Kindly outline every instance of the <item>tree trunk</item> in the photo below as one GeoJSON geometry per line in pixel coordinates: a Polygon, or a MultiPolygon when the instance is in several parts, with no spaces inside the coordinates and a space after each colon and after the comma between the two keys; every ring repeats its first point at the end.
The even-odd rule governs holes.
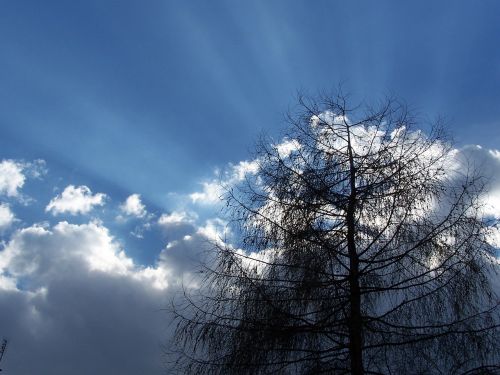
{"type": "Polygon", "coordinates": [[[346,216],[347,226],[347,242],[349,258],[349,277],[350,299],[349,334],[349,349],[351,374],[356,375],[364,375],[363,361],[362,334],[361,299],[359,283],[359,258],[356,250],[355,237],[355,220],[356,198],[356,173],[350,139],[350,133],[348,128],[348,143],[350,176],[350,193],[346,216]]]}
{"type": "Polygon", "coordinates": [[[350,306],[349,329],[349,349],[350,357],[351,373],[355,375],[361,375],[364,373],[362,357],[362,330],[361,301],[358,272],[359,268],[359,263],[354,242],[354,216],[348,214],[347,217],[351,216],[351,220],[348,223],[348,247],[350,263],[349,285],[350,291],[350,306]]]}

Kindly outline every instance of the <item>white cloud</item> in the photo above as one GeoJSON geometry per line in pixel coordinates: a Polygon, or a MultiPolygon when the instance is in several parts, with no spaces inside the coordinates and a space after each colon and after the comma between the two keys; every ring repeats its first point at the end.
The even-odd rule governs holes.
{"type": "MultiPolygon", "coordinates": [[[[217,170],[218,177],[211,180],[202,182],[202,187],[201,191],[195,192],[189,195],[191,202],[197,204],[212,205],[221,203],[223,197],[227,189],[244,181],[247,177],[258,173],[260,166],[260,159],[254,159],[249,161],[245,160],[241,161],[236,164],[229,164],[225,170],[221,173],[217,170]]],[[[299,150],[301,146],[297,140],[284,138],[280,143],[273,145],[281,157],[285,158],[295,151],[299,150]]]]}
{"type": "Polygon", "coordinates": [[[3,290],[4,291],[16,291],[18,290],[16,284],[15,279],[12,278],[4,275],[0,274],[0,296],[3,290]]]}
{"type": "MultiPolygon", "coordinates": [[[[0,275],[0,320],[2,324],[2,336],[11,338],[8,356],[2,364],[5,372],[30,374],[39,373],[60,375],[72,373],[76,375],[105,373],[135,374],[139,373],[162,374],[159,344],[165,337],[166,314],[159,310],[166,305],[165,290],[154,287],[155,273],[138,278],[139,273],[123,274],[122,270],[129,270],[129,264],[123,262],[117,246],[99,225],[76,226],[63,224],[50,230],[30,228],[19,233],[7,246],[10,257],[6,270],[16,275],[29,290],[17,288],[12,276],[0,275]],[[106,254],[103,260],[96,252],[98,248],[106,254]],[[89,248],[91,256],[84,255],[89,248]],[[47,357],[57,360],[46,361],[47,357]],[[131,349],[135,355],[130,356],[131,349]]],[[[2,258],[5,267],[5,254],[2,258]]]]}
{"type": "Polygon", "coordinates": [[[206,221],[204,226],[198,228],[196,233],[208,239],[209,241],[217,243],[222,244],[225,240],[230,234],[230,229],[226,221],[219,218],[213,218],[215,219],[210,219],[206,221]]]}
{"type": "Polygon", "coordinates": [[[301,144],[296,140],[292,140],[284,139],[281,143],[273,147],[277,148],[276,149],[278,153],[281,158],[285,158],[289,156],[294,152],[300,149],[301,148],[301,144]]]}
{"type": "Polygon", "coordinates": [[[500,150],[489,150],[488,152],[487,161],[484,166],[485,171],[484,172],[488,179],[489,176],[489,185],[490,189],[485,199],[486,203],[486,209],[488,214],[495,217],[500,219],[500,150]]]}
{"type": "MultiPolygon", "coordinates": [[[[138,225],[129,233],[134,237],[139,239],[143,239],[144,237],[144,233],[151,230],[152,226],[151,222],[146,222],[139,225],[138,225]]],[[[120,216],[118,218],[119,220],[122,219],[120,216]]]]}
{"type": "Polygon", "coordinates": [[[68,185],[61,194],[52,199],[47,206],[45,210],[54,214],[69,213],[73,215],[80,214],[85,214],[91,211],[94,206],[100,206],[104,205],[105,194],[99,193],[93,195],[90,189],[86,186],[80,186],[76,187],[72,185],[68,185]]]}
{"type": "Polygon", "coordinates": [[[20,193],[20,189],[24,186],[27,177],[38,179],[42,177],[47,172],[44,160],[39,159],[32,162],[27,162],[17,161],[9,159],[5,159],[0,162],[0,194],[10,197],[19,197],[20,193]]]}
{"type": "MultiPolygon", "coordinates": [[[[154,265],[140,266],[128,256],[120,243],[100,221],[77,225],[63,221],[51,226],[47,224],[30,226],[16,231],[0,250],[0,318],[3,336],[13,338],[8,359],[3,365],[5,372],[35,374],[41,364],[45,373],[52,375],[102,373],[118,373],[126,375],[139,373],[162,374],[160,343],[168,341],[170,332],[167,328],[171,318],[163,309],[180,287],[199,287],[199,275],[194,270],[211,248],[209,241],[221,235],[222,221],[210,220],[202,229],[190,225],[188,234],[182,233],[164,247],[154,265]],[[131,344],[134,355],[130,356],[131,344]],[[56,357],[56,361],[45,361],[56,357]]],[[[182,223],[193,220],[193,214],[177,213],[165,216],[168,223],[182,223]]]]}
{"type": "Polygon", "coordinates": [[[486,184],[486,191],[483,195],[482,199],[485,214],[500,219],[500,150],[488,150],[476,145],[472,146],[466,146],[460,149],[457,157],[460,161],[462,165],[462,169],[471,168],[475,170],[479,175],[484,177],[486,184]]]}
{"type": "MultiPolygon", "coordinates": [[[[500,228],[498,227],[491,227],[488,232],[487,235],[487,240],[490,245],[498,249],[500,249],[500,228]]],[[[499,261],[500,263],[500,258],[499,261]]]]}
{"type": "Polygon", "coordinates": [[[167,226],[185,224],[190,224],[194,223],[197,217],[195,213],[188,213],[184,211],[174,211],[169,214],[162,214],[158,220],[158,224],[161,226],[167,226]]]}
{"type": "Polygon", "coordinates": [[[8,359],[1,368],[10,373],[39,373],[39,367],[43,366],[43,373],[54,375],[75,374],[119,373],[125,375],[143,373],[160,375],[165,372],[161,365],[161,343],[166,342],[170,334],[168,327],[171,317],[163,310],[184,279],[189,280],[197,254],[206,249],[206,238],[199,234],[186,237],[174,245],[163,249],[155,265],[145,267],[137,264],[127,255],[121,245],[100,222],[75,225],[63,221],[53,226],[32,226],[16,231],[0,252],[0,321],[2,325],[1,335],[12,338],[8,359]],[[57,358],[50,361],[45,358],[57,358]]]}
{"type": "Polygon", "coordinates": [[[15,216],[11,210],[8,204],[2,203],[0,203],[0,230],[3,230],[7,228],[14,222],[15,218],[15,216]]]}
{"type": "Polygon", "coordinates": [[[241,161],[237,164],[230,164],[228,168],[224,172],[219,179],[214,179],[210,181],[202,183],[202,191],[193,193],[189,195],[193,203],[210,204],[216,204],[221,202],[221,199],[225,192],[225,188],[229,188],[239,182],[243,181],[247,175],[257,173],[259,169],[259,165],[258,160],[254,160],[250,161],[241,161]]]}
{"type": "Polygon", "coordinates": [[[160,255],[155,266],[144,267],[135,263],[125,252],[118,241],[112,236],[107,228],[99,221],[92,221],[86,224],[71,224],[65,221],[60,222],[52,227],[45,225],[34,225],[16,231],[0,253],[0,276],[11,283],[22,285],[32,291],[48,287],[54,279],[79,277],[90,274],[104,274],[110,277],[125,277],[146,283],[147,287],[166,289],[171,282],[178,283],[172,276],[189,272],[186,255],[192,261],[197,253],[204,247],[200,242],[205,243],[217,234],[215,227],[220,221],[213,220],[206,223],[206,227],[191,230],[192,235],[184,235],[180,241],[175,241],[166,246],[160,255]],[[182,252],[173,253],[170,249],[176,244],[184,242],[182,252]],[[186,242],[197,243],[192,249],[187,250],[186,242]],[[182,267],[177,266],[182,263],[182,267]]]}
{"type": "Polygon", "coordinates": [[[125,215],[139,217],[137,218],[142,218],[147,215],[147,211],[144,205],[141,201],[139,194],[131,194],[126,200],[120,207],[120,209],[125,215]]]}
{"type": "Polygon", "coordinates": [[[257,159],[252,161],[241,161],[237,164],[232,166],[232,170],[229,174],[229,181],[240,181],[244,180],[247,175],[252,175],[257,173],[259,169],[259,164],[257,159]]]}
{"type": "Polygon", "coordinates": [[[4,194],[10,197],[16,197],[19,193],[19,189],[24,185],[26,178],[23,173],[24,165],[21,163],[11,160],[3,160],[0,164],[0,194],[4,194]]]}
{"type": "Polygon", "coordinates": [[[223,195],[224,191],[220,183],[214,180],[210,182],[203,182],[202,185],[203,187],[201,192],[195,192],[189,195],[193,203],[210,204],[215,204],[221,202],[221,196],[223,195]]]}
{"type": "Polygon", "coordinates": [[[42,159],[37,159],[32,162],[28,163],[25,164],[25,171],[27,176],[31,178],[37,179],[41,179],[46,173],[47,175],[48,170],[46,166],[46,162],[42,159]]]}
{"type": "Polygon", "coordinates": [[[60,222],[51,229],[37,225],[22,229],[16,232],[0,254],[0,272],[7,270],[9,275],[17,279],[27,278],[33,281],[39,286],[43,286],[47,280],[62,272],[74,272],[78,273],[85,269],[87,272],[98,271],[110,274],[124,275],[130,272],[134,267],[133,261],[128,258],[106,228],[97,222],[79,225],[70,224],[66,222],[60,222]]]}

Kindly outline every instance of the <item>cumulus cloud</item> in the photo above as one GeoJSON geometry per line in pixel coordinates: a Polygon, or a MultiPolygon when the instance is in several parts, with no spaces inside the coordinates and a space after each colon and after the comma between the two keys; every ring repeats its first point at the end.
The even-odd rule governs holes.
{"type": "Polygon", "coordinates": [[[16,231],[0,252],[0,307],[1,335],[11,340],[8,356],[2,364],[6,372],[13,373],[62,375],[70,373],[75,375],[116,373],[125,374],[161,374],[166,372],[161,365],[161,345],[169,336],[169,316],[162,310],[183,281],[195,280],[192,271],[201,251],[207,248],[207,239],[202,232],[195,231],[190,235],[169,243],[161,252],[155,265],[146,267],[136,264],[125,252],[122,246],[100,222],[75,225],[63,221],[53,226],[35,225],[16,231]]]}
{"type": "Polygon", "coordinates": [[[20,189],[24,185],[26,178],[23,173],[24,165],[21,163],[11,160],[3,160],[0,164],[0,193],[12,197],[18,195],[20,189]]]}
{"type": "Polygon", "coordinates": [[[209,182],[202,182],[202,191],[190,194],[190,197],[193,203],[212,204],[219,203],[224,192],[221,185],[218,181],[214,180],[209,182]]]}
{"type": "Polygon", "coordinates": [[[158,220],[158,225],[167,227],[173,225],[188,224],[192,224],[196,220],[197,216],[196,214],[183,211],[174,211],[169,214],[162,214],[158,220]]]}
{"type": "MultiPolygon", "coordinates": [[[[251,160],[244,160],[234,164],[230,163],[221,173],[218,169],[216,173],[218,177],[201,183],[202,189],[189,195],[192,203],[206,205],[212,205],[221,203],[221,199],[224,195],[227,189],[243,181],[249,176],[257,174],[260,167],[260,159],[255,159],[251,160]]],[[[272,145],[281,157],[285,158],[289,156],[294,152],[299,150],[301,146],[297,140],[285,138],[279,143],[272,145]]]]}
{"type": "Polygon", "coordinates": [[[5,159],[0,162],[0,194],[10,197],[18,197],[20,190],[24,185],[27,177],[35,178],[39,178],[46,173],[45,161],[41,160],[36,160],[30,163],[22,162],[9,159],[5,159]]]}
{"type": "Polygon", "coordinates": [[[8,270],[8,274],[16,280],[29,280],[33,285],[43,286],[46,281],[63,272],[75,272],[75,264],[79,269],[78,273],[83,269],[88,272],[93,271],[100,271],[112,274],[126,274],[133,266],[132,260],[126,257],[124,253],[110,235],[107,229],[96,222],[92,222],[82,225],[76,225],[65,222],[60,222],[51,229],[37,224],[17,231],[0,254],[0,270],[8,270]]]}
{"type": "Polygon", "coordinates": [[[174,240],[169,242],[161,252],[159,258],[158,267],[166,271],[169,281],[172,285],[194,287],[199,286],[199,275],[197,272],[202,264],[210,264],[213,260],[212,255],[214,255],[214,244],[217,243],[224,234],[224,229],[218,219],[213,219],[206,222],[203,226],[199,227],[191,226],[189,232],[181,234],[180,231],[174,240]]]}
{"type": "Polygon", "coordinates": [[[2,203],[0,203],[0,231],[5,229],[9,227],[14,221],[15,220],[15,216],[13,212],[11,210],[8,204],[2,203]]]}
{"type": "Polygon", "coordinates": [[[72,215],[81,214],[85,214],[91,211],[96,206],[100,206],[104,205],[105,194],[101,193],[97,193],[93,195],[90,189],[84,185],[76,187],[72,185],[68,185],[61,194],[52,199],[45,208],[46,212],[52,212],[53,215],[64,213],[68,213],[72,215]]]}
{"type": "Polygon", "coordinates": [[[162,214],[157,221],[157,226],[161,231],[165,239],[171,242],[181,239],[187,236],[192,236],[197,230],[196,222],[198,221],[198,215],[193,212],[189,212],[180,210],[182,211],[174,211],[168,214],[162,214]]]}
{"type": "Polygon", "coordinates": [[[293,140],[286,139],[284,141],[279,144],[275,146],[276,149],[278,153],[281,158],[286,158],[290,156],[293,152],[298,150],[301,148],[301,144],[296,140],[292,139],[293,140]]]}
{"type": "Polygon", "coordinates": [[[485,214],[500,219],[500,150],[489,150],[477,145],[471,145],[461,148],[457,154],[457,156],[464,168],[473,168],[479,175],[484,177],[486,185],[486,190],[482,198],[485,214]]]}
{"type": "Polygon", "coordinates": [[[500,219],[500,150],[489,150],[488,153],[487,160],[484,166],[486,176],[490,176],[489,179],[489,190],[485,197],[486,207],[487,213],[490,215],[500,219]]]}
{"type": "Polygon", "coordinates": [[[126,200],[120,207],[121,212],[126,215],[141,218],[145,217],[147,215],[147,211],[144,204],[141,201],[140,194],[131,194],[126,200]]]}
{"type": "MultiPolygon", "coordinates": [[[[159,260],[155,266],[144,267],[135,263],[125,252],[121,245],[110,233],[108,229],[100,221],[92,221],[86,224],[71,224],[63,220],[52,227],[36,224],[16,231],[0,253],[0,274],[14,282],[33,292],[50,284],[52,280],[64,276],[72,277],[100,273],[113,277],[125,277],[146,283],[148,287],[153,287],[159,289],[166,289],[169,284],[168,274],[172,274],[174,268],[171,264],[173,257],[165,257],[159,256],[159,260]],[[169,258],[168,263],[162,260],[169,258]]],[[[205,238],[205,233],[199,229],[195,234],[205,238]]]]}
{"type": "MultiPolygon", "coordinates": [[[[491,227],[487,235],[487,241],[493,246],[498,249],[500,249],[500,228],[498,227],[491,227]]],[[[500,258],[499,261],[500,263],[500,258]]]]}
{"type": "Polygon", "coordinates": [[[257,174],[259,167],[258,160],[254,160],[250,161],[241,161],[237,164],[230,164],[228,168],[221,174],[220,178],[209,181],[202,182],[202,190],[198,192],[195,192],[189,195],[193,203],[208,204],[216,204],[221,202],[221,198],[224,194],[225,188],[229,188],[234,185],[244,180],[247,175],[257,174]]]}
{"type": "Polygon", "coordinates": [[[227,237],[231,234],[230,228],[227,222],[219,218],[213,218],[215,219],[210,219],[205,222],[205,224],[197,229],[197,233],[208,239],[212,243],[216,243],[221,244],[226,241],[227,237]]]}

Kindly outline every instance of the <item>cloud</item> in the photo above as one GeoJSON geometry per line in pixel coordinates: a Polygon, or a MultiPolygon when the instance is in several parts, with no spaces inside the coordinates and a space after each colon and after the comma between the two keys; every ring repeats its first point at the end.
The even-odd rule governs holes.
{"type": "Polygon", "coordinates": [[[5,229],[9,227],[15,220],[15,216],[11,210],[8,204],[2,203],[0,203],[0,231],[5,229]]]}
{"type": "Polygon", "coordinates": [[[64,221],[55,225],[52,229],[39,225],[34,225],[16,232],[0,254],[0,269],[8,270],[8,274],[16,280],[22,280],[24,285],[31,284],[42,286],[50,279],[62,272],[67,273],[99,271],[111,274],[124,275],[134,266],[132,260],[128,258],[109,234],[108,230],[97,222],[91,222],[87,224],[79,225],[70,224],[64,221]]]}
{"type": "Polygon", "coordinates": [[[170,316],[163,310],[182,284],[193,286],[197,276],[192,272],[201,252],[207,250],[207,240],[203,233],[197,232],[171,243],[162,250],[154,266],[144,267],[135,263],[102,223],[94,221],[78,225],[63,221],[51,226],[35,225],[16,231],[0,252],[0,307],[1,335],[10,339],[8,352],[2,364],[5,371],[11,373],[63,375],[104,374],[163,374],[160,344],[165,343],[170,334],[170,316]]]}
{"type": "Polygon", "coordinates": [[[281,158],[285,158],[289,157],[292,153],[300,149],[301,148],[301,144],[296,140],[292,139],[293,140],[285,139],[281,142],[281,143],[275,146],[276,149],[278,153],[281,158]]]}
{"type": "Polygon", "coordinates": [[[194,212],[178,211],[174,211],[169,214],[165,214],[161,215],[157,222],[157,226],[161,231],[164,238],[171,242],[184,238],[187,236],[192,236],[197,230],[196,223],[198,219],[198,215],[194,212]]]}
{"type": "Polygon", "coordinates": [[[258,160],[254,160],[250,161],[241,161],[237,164],[230,164],[228,168],[224,171],[218,179],[213,179],[210,181],[206,181],[202,183],[202,191],[193,193],[189,195],[193,203],[198,203],[207,205],[211,205],[220,203],[226,189],[244,180],[248,174],[256,174],[259,169],[259,165],[258,160]]]}
{"type": "Polygon", "coordinates": [[[29,163],[7,159],[0,161],[0,194],[10,197],[19,197],[20,193],[20,189],[24,186],[27,177],[34,178],[41,178],[47,171],[45,165],[45,161],[39,159],[29,163]]]}
{"type": "Polygon", "coordinates": [[[206,221],[204,226],[202,226],[197,229],[197,233],[208,239],[211,243],[217,243],[221,245],[227,238],[231,233],[230,228],[227,222],[219,218],[213,218],[215,219],[210,219],[206,221]]]}
{"type": "MultiPolygon", "coordinates": [[[[138,239],[143,239],[145,234],[145,232],[152,230],[152,226],[151,222],[146,222],[136,226],[135,227],[130,233],[130,235],[138,239]]],[[[123,217],[119,216],[116,218],[119,220],[123,220],[123,217]]]]}
{"type": "MultiPolygon", "coordinates": [[[[489,244],[498,249],[500,249],[500,228],[498,227],[492,227],[489,230],[488,234],[487,232],[487,240],[489,244]]],[[[499,261],[500,263],[500,258],[499,261]]]]}
{"type": "Polygon", "coordinates": [[[131,194],[121,206],[120,204],[120,210],[126,215],[141,218],[145,217],[147,215],[147,211],[144,205],[141,201],[139,194],[131,194]]]}
{"type": "Polygon", "coordinates": [[[105,194],[99,193],[93,195],[90,189],[86,186],[80,186],[76,187],[72,185],[68,185],[62,193],[51,200],[45,209],[46,212],[52,212],[53,215],[64,213],[68,213],[72,215],[81,214],[85,214],[91,211],[94,206],[100,206],[104,205],[105,194]]]}
{"type": "Polygon", "coordinates": [[[3,194],[12,197],[18,196],[20,187],[21,189],[24,184],[27,177],[23,174],[24,164],[11,160],[3,160],[0,164],[0,194],[3,194]]]}
{"type": "Polygon", "coordinates": [[[218,181],[214,180],[209,182],[202,182],[202,192],[195,192],[189,195],[193,203],[210,204],[214,204],[219,203],[224,192],[221,185],[218,181]]]}
{"type": "Polygon", "coordinates": [[[212,256],[214,254],[214,246],[220,239],[223,234],[223,228],[221,230],[218,219],[208,220],[204,226],[200,227],[191,226],[187,233],[178,233],[181,237],[169,242],[162,251],[159,257],[158,268],[166,271],[169,281],[172,285],[181,286],[195,287],[199,286],[199,275],[197,272],[203,264],[208,264],[212,262],[212,256]]]}
{"type": "Polygon", "coordinates": [[[158,220],[158,224],[161,226],[168,227],[168,226],[184,224],[193,224],[197,218],[197,215],[193,213],[188,213],[184,211],[174,211],[169,214],[162,214],[158,220]]]}
{"type": "MultiPolygon", "coordinates": [[[[224,169],[222,173],[218,170],[216,170],[217,177],[201,183],[202,187],[201,191],[198,191],[190,194],[189,197],[194,204],[209,205],[213,205],[220,204],[224,195],[228,189],[244,181],[247,177],[258,173],[260,166],[260,161],[258,158],[249,161],[245,160],[241,161],[236,164],[231,163],[224,169]]],[[[280,142],[272,146],[281,157],[285,158],[289,156],[294,152],[299,150],[301,146],[297,140],[285,138],[280,142]]]]}
{"type": "MultiPolygon", "coordinates": [[[[161,215],[155,223],[142,202],[140,194],[132,194],[119,206],[123,215],[144,218],[152,231],[161,229],[165,243],[143,251],[160,250],[156,260],[149,266],[142,266],[127,253],[124,238],[116,238],[101,221],[93,221],[78,225],[62,221],[56,224],[32,225],[16,231],[0,246],[0,335],[10,339],[9,349],[1,365],[7,373],[61,375],[70,373],[75,375],[117,373],[126,375],[140,373],[163,374],[160,345],[171,336],[170,316],[162,310],[181,287],[199,287],[201,275],[196,272],[199,265],[212,260],[214,245],[224,244],[225,239],[232,236],[225,221],[218,219],[203,220],[205,207],[189,206],[161,215]]],[[[189,195],[191,202],[197,204],[217,204],[224,190],[222,186],[233,187],[259,171],[259,160],[251,160],[229,165],[218,177],[203,183],[201,191],[189,195]]],[[[70,185],[47,205],[46,211],[54,214],[65,213],[76,214],[90,212],[94,206],[103,206],[106,195],[99,193],[94,195],[88,187],[70,185]]],[[[500,152],[469,146],[456,151],[457,155],[466,156],[471,163],[480,166],[485,176],[491,176],[488,198],[494,213],[500,213],[500,152]]],[[[0,202],[0,228],[7,228],[16,219],[8,204],[0,202]]],[[[37,176],[17,162],[7,161],[18,166],[24,180],[12,185],[10,196],[19,196],[25,179],[37,176]]],[[[283,158],[301,148],[291,140],[274,146],[283,158]]],[[[498,231],[491,231],[491,243],[500,243],[498,231]]],[[[270,254],[251,254],[257,258],[270,254]]],[[[9,196],[5,187],[0,193],[9,196]]]]}
{"type": "Polygon", "coordinates": [[[479,175],[484,177],[486,185],[486,191],[481,198],[484,205],[484,210],[485,214],[500,219],[500,150],[489,150],[477,145],[469,145],[460,149],[457,157],[461,162],[463,166],[463,169],[470,168],[474,169],[479,175]]]}

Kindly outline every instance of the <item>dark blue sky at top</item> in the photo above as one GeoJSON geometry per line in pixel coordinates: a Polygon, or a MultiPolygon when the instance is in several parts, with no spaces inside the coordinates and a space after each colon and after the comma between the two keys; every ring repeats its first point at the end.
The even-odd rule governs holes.
{"type": "Polygon", "coordinates": [[[61,178],[61,189],[68,183],[89,185],[93,191],[103,191],[120,199],[131,193],[141,193],[146,202],[168,210],[167,192],[190,192],[218,166],[248,158],[253,142],[260,133],[278,134],[283,125],[283,113],[293,104],[297,89],[311,93],[336,87],[340,82],[356,98],[370,100],[390,92],[402,98],[414,109],[430,116],[445,115],[459,144],[475,143],[492,148],[500,148],[500,4],[496,1],[403,2],[395,1],[352,2],[340,1],[55,1],[0,0],[0,154],[1,158],[45,159],[52,176],[61,178]]]}

